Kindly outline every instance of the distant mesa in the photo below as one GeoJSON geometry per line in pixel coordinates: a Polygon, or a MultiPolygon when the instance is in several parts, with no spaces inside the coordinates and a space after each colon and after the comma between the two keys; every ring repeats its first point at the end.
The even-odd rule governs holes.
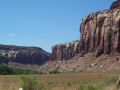
{"type": "Polygon", "coordinates": [[[12,62],[17,63],[24,64],[28,65],[26,64],[35,64],[40,65],[44,63],[45,62],[50,59],[50,54],[42,49],[37,47],[27,47],[19,46],[5,45],[0,45],[0,63],[5,63],[7,64],[11,62],[12,64],[12,62]]]}

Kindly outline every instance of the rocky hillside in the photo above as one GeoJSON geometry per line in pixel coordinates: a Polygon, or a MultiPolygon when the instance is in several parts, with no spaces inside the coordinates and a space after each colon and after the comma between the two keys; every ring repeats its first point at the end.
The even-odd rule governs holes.
{"type": "Polygon", "coordinates": [[[44,72],[120,72],[120,53],[112,53],[112,55],[103,54],[96,58],[95,53],[95,52],[93,53],[88,53],[83,56],[85,57],[81,57],[81,55],[77,55],[68,60],[58,61],[50,62],[46,63],[40,67],[36,69],[37,71],[44,72]]]}
{"type": "Polygon", "coordinates": [[[50,54],[44,51],[43,49],[35,47],[23,47],[19,46],[5,45],[0,45],[0,63],[6,63],[6,64],[10,63],[14,62],[12,63],[27,64],[35,64],[39,65],[42,64],[50,59],[50,54]]]}
{"type": "Polygon", "coordinates": [[[67,44],[62,44],[54,46],[53,49],[51,59],[52,62],[49,62],[40,67],[38,70],[43,71],[56,71],[56,70],[61,72],[78,71],[78,72],[83,71],[120,71],[120,29],[120,0],[118,0],[114,2],[113,3],[108,10],[105,10],[90,14],[83,19],[81,24],[80,27],[80,39],[79,41],[75,41],[67,44]]]}
{"type": "Polygon", "coordinates": [[[53,47],[52,60],[60,60],[69,59],[77,54],[81,54],[81,56],[86,55],[84,54],[95,52],[96,56],[97,57],[101,55],[102,54],[111,54],[111,52],[120,52],[120,0],[117,1],[116,1],[111,5],[110,9],[90,14],[84,18],[80,26],[80,41],[74,42],[64,45],[55,45],[57,46],[53,47]]]}

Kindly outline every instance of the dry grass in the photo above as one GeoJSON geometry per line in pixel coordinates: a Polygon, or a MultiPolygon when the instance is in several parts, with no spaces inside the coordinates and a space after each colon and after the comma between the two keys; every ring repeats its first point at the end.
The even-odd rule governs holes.
{"type": "MultiPolygon", "coordinates": [[[[48,89],[49,90],[79,90],[80,84],[83,83],[97,83],[111,80],[112,77],[119,76],[120,74],[112,73],[68,73],[64,74],[60,74],[46,75],[37,75],[38,79],[39,80],[43,82],[48,89]]],[[[21,80],[21,76],[16,76],[12,75],[12,76],[7,75],[9,76],[0,76],[0,90],[18,90],[18,89],[20,86],[21,80]]],[[[104,90],[115,90],[115,86],[113,85],[109,85],[109,86],[104,88],[104,90]]]]}
{"type": "Polygon", "coordinates": [[[20,80],[19,76],[0,76],[0,90],[18,90],[20,86],[20,80]]]}

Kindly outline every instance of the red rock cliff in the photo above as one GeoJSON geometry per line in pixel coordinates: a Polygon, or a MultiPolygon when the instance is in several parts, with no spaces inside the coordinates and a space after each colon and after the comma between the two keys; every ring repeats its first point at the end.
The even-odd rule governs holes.
{"type": "Polygon", "coordinates": [[[77,54],[78,52],[79,41],[73,41],[73,42],[65,44],[62,44],[54,46],[52,51],[51,60],[54,60],[52,61],[57,60],[67,60],[71,58],[77,54]]]}
{"type": "Polygon", "coordinates": [[[80,42],[80,53],[84,53],[83,54],[90,52],[96,52],[97,57],[98,56],[104,53],[105,54],[110,54],[112,52],[120,52],[120,6],[119,8],[120,4],[120,0],[119,0],[115,2],[111,5],[111,6],[109,10],[104,11],[95,13],[89,15],[84,19],[83,20],[83,21],[80,28],[81,35],[80,42]]]}
{"type": "Polygon", "coordinates": [[[81,41],[77,42],[77,46],[75,41],[74,45],[73,43],[72,46],[70,43],[67,47],[67,45],[57,45],[54,47],[53,48],[52,56],[51,59],[54,60],[58,60],[69,59],[77,54],[81,54],[83,55],[87,53],[94,52],[96,52],[96,56],[100,56],[102,54],[110,54],[112,52],[120,52],[120,0],[117,1],[116,1],[111,5],[110,9],[104,11],[93,13],[84,18],[80,26],[80,33],[81,35],[80,40],[81,41]],[[74,51],[75,44],[76,46],[76,50],[74,51]]]}

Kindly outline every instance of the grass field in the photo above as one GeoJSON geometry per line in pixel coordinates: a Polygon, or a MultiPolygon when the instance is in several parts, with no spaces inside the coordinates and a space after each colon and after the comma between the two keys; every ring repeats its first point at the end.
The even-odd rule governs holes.
{"type": "MultiPolygon", "coordinates": [[[[116,90],[116,85],[115,87],[116,81],[116,76],[117,78],[120,74],[118,73],[66,73],[62,74],[54,74],[48,75],[50,74],[42,75],[36,75],[37,79],[42,82],[43,82],[45,86],[47,89],[48,90],[116,90]]],[[[10,75],[2,76],[1,74],[0,79],[0,90],[19,90],[19,89],[21,86],[21,77],[20,75],[16,76],[17,75],[13,76],[15,75],[8,76],[10,75]]]]}

